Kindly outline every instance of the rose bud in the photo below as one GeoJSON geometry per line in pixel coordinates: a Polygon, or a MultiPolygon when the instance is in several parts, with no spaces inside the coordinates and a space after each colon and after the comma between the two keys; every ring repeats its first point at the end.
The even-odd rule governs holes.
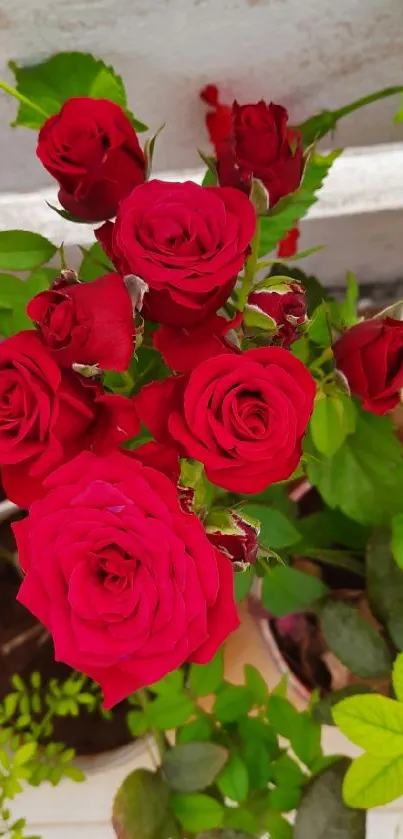
{"type": "Polygon", "coordinates": [[[211,141],[215,148],[219,181],[222,186],[235,186],[249,193],[252,177],[261,181],[269,195],[269,206],[273,207],[283,197],[297,190],[300,184],[303,166],[302,142],[300,133],[288,126],[288,113],[284,107],[272,103],[268,104],[262,100],[254,104],[240,105],[235,101],[230,109],[219,101],[218,90],[213,97],[210,92],[217,89],[209,85],[202,93],[202,97],[214,110],[207,114],[206,121],[211,141]]]}
{"type": "Polygon", "coordinates": [[[299,328],[307,319],[307,308],[305,290],[300,284],[294,281],[286,282],[282,281],[276,282],[275,277],[270,286],[258,288],[249,295],[244,313],[244,321],[247,326],[260,326],[274,332],[284,347],[289,347],[293,341],[297,339],[299,328]]]}
{"type": "Polygon", "coordinates": [[[60,111],[48,119],[40,130],[37,148],[37,155],[43,165],[60,184],[59,201],[65,209],[79,219],[90,221],[101,221],[116,215],[119,204],[136,186],[145,180],[145,158],[134,129],[121,107],[110,100],[78,97],[66,101],[60,111]]]}
{"type": "Polygon", "coordinates": [[[337,370],[341,372],[346,378],[352,394],[361,398],[364,409],[378,415],[382,415],[396,407],[400,401],[403,384],[403,322],[389,317],[362,321],[346,331],[333,347],[337,370]]]}
{"type": "Polygon", "coordinates": [[[241,518],[240,514],[232,510],[212,510],[205,522],[205,528],[209,541],[235,564],[243,567],[246,564],[254,564],[257,558],[259,527],[241,518]]]}
{"type": "Polygon", "coordinates": [[[27,310],[28,316],[37,324],[42,341],[60,366],[69,368],[73,365],[95,365],[104,370],[125,371],[130,363],[134,348],[133,338],[134,334],[133,315],[131,300],[122,277],[114,272],[103,276],[90,283],[61,283],[59,279],[51,289],[41,292],[28,303],[27,310]]]}

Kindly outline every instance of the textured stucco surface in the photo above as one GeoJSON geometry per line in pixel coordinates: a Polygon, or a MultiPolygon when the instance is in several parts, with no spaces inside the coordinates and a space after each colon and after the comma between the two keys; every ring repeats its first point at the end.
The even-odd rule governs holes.
{"type": "MultiPolygon", "coordinates": [[[[403,82],[403,0],[229,0],[69,0],[15,0],[11,3],[0,0],[0,73],[10,79],[5,63],[11,58],[21,62],[34,62],[57,50],[76,49],[91,50],[115,65],[126,81],[133,110],[155,129],[167,119],[168,125],[158,146],[157,165],[163,169],[198,166],[195,146],[207,145],[204,131],[202,106],[198,99],[198,91],[207,81],[221,82],[224,97],[247,101],[263,96],[286,104],[295,122],[324,107],[336,107],[380,87],[403,82]]],[[[23,129],[11,129],[6,126],[15,111],[15,104],[0,93],[0,190],[30,190],[50,182],[34,158],[34,134],[23,129]]],[[[364,145],[403,139],[403,130],[392,127],[392,116],[397,104],[396,100],[378,104],[344,121],[333,141],[338,144],[364,145]]]]}

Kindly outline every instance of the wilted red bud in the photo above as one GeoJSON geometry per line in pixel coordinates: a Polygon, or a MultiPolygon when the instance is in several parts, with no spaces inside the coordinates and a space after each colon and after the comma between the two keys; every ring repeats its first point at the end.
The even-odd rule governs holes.
{"type": "Polygon", "coordinates": [[[285,282],[282,277],[281,282],[263,287],[254,291],[249,295],[244,315],[245,323],[252,326],[256,325],[265,326],[261,320],[254,323],[254,316],[258,318],[262,316],[268,318],[267,328],[276,332],[276,336],[285,347],[289,347],[292,342],[298,338],[299,326],[307,320],[307,308],[305,290],[300,284],[294,281],[285,282]]]}
{"type": "Polygon", "coordinates": [[[233,563],[242,565],[255,563],[257,557],[259,528],[244,520],[235,511],[212,511],[206,521],[205,526],[207,536],[210,542],[224,553],[233,563]]]}

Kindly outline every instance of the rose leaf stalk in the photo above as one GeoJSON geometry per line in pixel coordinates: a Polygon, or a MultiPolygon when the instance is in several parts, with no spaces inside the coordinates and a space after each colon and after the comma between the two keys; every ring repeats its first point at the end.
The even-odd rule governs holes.
{"type": "Polygon", "coordinates": [[[238,300],[238,310],[243,311],[249,294],[253,285],[254,278],[258,267],[258,258],[260,242],[260,231],[259,220],[257,220],[257,225],[255,233],[251,243],[251,252],[245,264],[244,276],[242,281],[242,285],[239,291],[238,300]]]}
{"type": "Polygon", "coordinates": [[[34,110],[43,116],[44,121],[51,115],[45,111],[38,105],[34,102],[29,99],[22,94],[16,89],[11,86],[5,81],[0,79],[0,88],[9,95],[15,98],[23,104],[34,110]]]}
{"type": "MultiPolygon", "coordinates": [[[[154,727],[150,727],[150,730],[154,738],[157,748],[160,760],[162,761],[163,756],[166,750],[166,742],[164,734],[161,731],[154,727]]],[[[138,699],[145,715],[147,718],[147,712],[149,703],[147,693],[145,689],[140,689],[135,693],[138,699]]]]}

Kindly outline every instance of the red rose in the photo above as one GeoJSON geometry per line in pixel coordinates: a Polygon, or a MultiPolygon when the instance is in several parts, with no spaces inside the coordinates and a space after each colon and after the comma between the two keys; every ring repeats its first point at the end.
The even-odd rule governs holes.
{"type": "Polygon", "coordinates": [[[38,334],[33,331],[24,331],[0,343],[0,460],[4,489],[9,498],[25,508],[42,493],[43,479],[60,463],[74,456],[83,449],[90,448],[102,453],[117,446],[139,431],[139,422],[132,402],[120,396],[105,394],[101,387],[71,372],[62,371],[44,347],[38,334]]]}
{"type": "Polygon", "coordinates": [[[236,190],[199,186],[192,182],[171,183],[154,180],[139,186],[120,206],[115,224],[108,222],[97,231],[97,237],[120,273],[137,275],[149,285],[149,292],[145,294],[143,311],[150,320],[174,326],[191,326],[199,323],[222,306],[230,294],[246,258],[249,244],[253,236],[256,224],[255,211],[250,201],[236,190]]]}
{"type": "Polygon", "coordinates": [[[41,292],[30,301],[27,308],[28,315],[39,327],[42,340],[57,362],[62,366],[71,367],[73,363],[92,365],[98,364],[100,368],[105,370],[126,371],[133,353],[133,337],[134,329],[131,299],[121,276],[110,272],[91,283],[57,284],[57,289],[41,292]]]}
{"type": "Polygon", "coordinates": [[[198,326],[188,329],[180,329],[162,325],[153,335],[153,345],[161,354],[166,364],[173,370],[180,372],[188,372],[196,367],[201,362],[218,354],[238,351],[235,345],[230,342],[226,336],[230,331],[238,326],[242,321],[242,313],[238,313],[233,320],[228,320],[215,314],[198,326]]]}
{"type": "Polygon", "coordinates": [[[54,472],[46,481],[47,495],[32,506],[29,516],[15,526],[21,564],[26,573],[18,598],[48,629],[53,636],[56,658],[85,673],[100,684],[104,692],[105,707],[109,708],[143,686],[154,683],[186,661],[205,663],[211,659],[225,639],[239,624],[233,593],[232,563],[210,544],[197,517],[181,511],[175,488],[165,476],[120,452],[114,452],[100,459],[89,453],[83,453],[54,472]]]}
{"type": "Polygon", "coordinates": [[[215,147],[219,180],[223,186],[234,186],[249,192],[252,177],[261,180],[269,195],[269,206],[274,206],[281,198],[298,189],[302,177],[303,161],[302,139],[299,132],[288,127],[288,113],[282,106],[272,103],[268,104],[262,100],[255,104],[240,105],[235,101],[232,106],[231,119],[228,118],[228,109],[210,96],[206,100],[217,110],[207,116],[207,125],[211,140],[215,147]]]}
{"type": "Polygon", "coordinates": [[[361,397],[364,409],[378,415],[384,414],[398,405],[403,387],[403,322],[387,317],[380,319],[371,319],[356,324],[342,335],[333,348],[337,367],[345,376],[353,395],[361,397]]]}
{"type": "Polygon", "coordinates": [[[173,377],[144,387],[136,397],[136,406],[140,417],[156,439],[178,447],[181,454],[197,459],[204,464],[208,479],[216,485],[238,493],[258,493],[274,482],[287,479],[298,465],[301,455],[301,443],[312,411],[315,392],[315,381],[302,363],[283,348],[269,347],[250,350],[241,354],[224,354],[203,362],[188,376],[173,377]]]}
{"type": "Polygon", "coordinates": [[[69,99],[62,107],[60,112],[50,117],[40,130],[37,149],[37,155],[44,166],[60,185],[59,200],[63,207],[76,217],[85,220],[104,220],[116,214],[119,203],[145,178],[145,159],[135,131],[120,106],[108,100],[79,97],[69,99]]]}
{"type": "Polygon", "coordinates": [[[275,285],[275,277],[272,285],[254,291],[248,296],[244,317],[247,324],[249,317],[256,313],[262,314],[269,318],[278,338],[284,347],[289,347],[292,342],[298,338],[298,327],[307,320],[307,307],[305,289],[298,282],[281,282],[275,285]]]}

